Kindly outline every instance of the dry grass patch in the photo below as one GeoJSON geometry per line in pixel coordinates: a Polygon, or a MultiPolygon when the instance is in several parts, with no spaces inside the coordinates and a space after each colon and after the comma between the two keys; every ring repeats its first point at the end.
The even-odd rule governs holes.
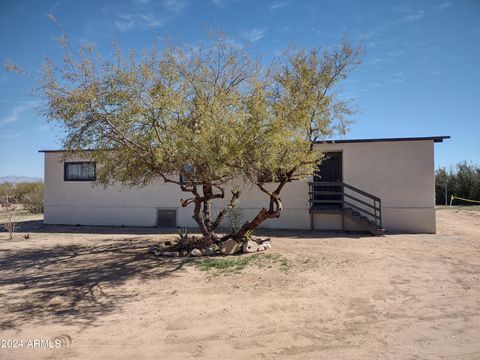
{"type": "Polygon", "coordinates": [[[286,258],[279,254],[255,254],[251,255],[244,255],[221,258],[208,258],[198,263],[198,268],[202,271],[210,271],[214,276],[225,275],[233,273],[239,273],[248,266],[255,266],[259,268],[272,268],[277,265],[280,270],[284,271],[288,270],[290,263],[286,258]]]}

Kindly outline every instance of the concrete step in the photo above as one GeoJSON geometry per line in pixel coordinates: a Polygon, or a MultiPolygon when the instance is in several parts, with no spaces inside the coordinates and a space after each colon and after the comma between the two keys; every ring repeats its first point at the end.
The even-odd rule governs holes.
{"type": "MultiPolygon", "coordinates": [[[[339,213],[342,213],[361,225],[364,230],[369,232],[373,235],[379,236],[383,236],[385,234],[385,230],[377,227],[376,223],[368,218],[368,217],[363,215],[358,211],[354,210],[351,208],[344,208],[343,211],[339,210],[339,213]]],[[[311,209],[309,213],[313,213],[317,211],[311,209]]]]}
{"type": "Polygon", "coordinates": [[[360,214],[361,213],[350,208],[346,208],[348,209],[344,209],[344,214],[346,215],[359,224],[367,231],[371,233],[373,235],[379,236],[383,236],[385,233],[384,229],[382,229],[378,228],[375,222],[371,220],[367,217],[360,214]]]}

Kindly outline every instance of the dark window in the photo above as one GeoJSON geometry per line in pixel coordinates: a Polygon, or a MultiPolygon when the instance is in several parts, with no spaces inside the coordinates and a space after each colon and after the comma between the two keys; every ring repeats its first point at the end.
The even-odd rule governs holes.
{"type": "MultiPolygon", "coordinates": [[[[331,152],[329,153],[325,153],[325,157],[318,168],[314,175],[314,181],[319,183],[324,182],[333,183],[338,182],[342,182],[342,152],[331,152]]],[[[322,201],[315,204],[314,208],[328,210],[340,209],[342,206],[341,202],[342,198],[341,194],[342,188],[339,186],[327,186],[315,185],[313,190],[321,192],[330,192],[330,194],[314,194],[314,200],[322,201]]]]}
{"type": "Polygon", "coordinates": [[[64,168],[64,181],[96,181],[96,167],[95,162],[66,162],[64,168]]]}
{"type": "Polygon", "coordinates": [[[188,178],[184,175],[180,175],[179,177],[179,181],[181,185],[186,185],[188,182],[188,178]]]}

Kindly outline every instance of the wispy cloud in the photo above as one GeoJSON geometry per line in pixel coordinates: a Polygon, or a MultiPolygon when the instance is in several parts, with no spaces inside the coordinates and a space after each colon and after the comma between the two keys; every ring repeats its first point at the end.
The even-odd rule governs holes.
{"type": "Polygon", "coordinates": [[[225,5],[225,1],[223,0],[211,0],[212,3],[217,6],[221,8],[223,8],[225,5]]]}
{"type": "Polygon", "coordinates": [[[37,103],[35,102],[25,102],[20,105],[15,106],[7,115],[0,119],[0,126],[4,126],[18,121],[23,113],[32,109],[37,103]]]}
{"type": "Polygon", "coordinates": [[[439,67],[435,67],[431,69],[428,73],[431,75],[441,75],[442,73],[441,69],[439,67]]]}
{"type": "Polygon", "coordinates": [[[356,23],[359,23],[371,20],[375,19],[374,18],[374,16],[372,14],[368,13],[364,13],[360,14],[356,14],[351,17],[352,21],[356,23]]]}
{"type": "Polygon", "coordinates": [[[275,1],[269,6],[269,10],[272,11],[274,11],[278,9],[286,6],[290,4],[290,2],[286,1],[275,1]]]}
{"type": "Polygon", "coordinates": [[[400,13],[403,14],[401,20],[401,21],[406,22],[413,22],[421,20],[425,15],[425,11],[422,9],[416,9],[406,6],[398,6],[394,8],[395,11],[400,13]]]}
{"type": "Polygon", "coordinates": [[[406,15],[403,19],[403,21],[408,22],[413,22],[418,21],[424,17],[425,13],[423,10],[416,10],[406,15]]]}
{"type": "Polygon", "coordinates": [[[183,10],[187,7],[187,1],[183,0],[164,0],[163,2],[163,6],[167,9],[174,12],[179,12],[183,10]]]}
{"type": "MultiPolygon", "coordinates": [[[[138,30],[149,30],[166,26],[168,22],[177,16],[188,7],[188,0],[164,0],[160,2],[156,2],[149,0],[132,0],[129,2],[120,2],[113,5],[108,5],[102,8],[103,13],[113,20],[113,28],[121,32],[126,32],[138,30]]],[[[91,26],[97,28],[102,25],[97,22],[91,26]]],[[[99,31],[93,31],[94,34],[99,31]]],[[[88,39],[86,41],[92,41],[88,39]]]]}
{"type": "Polygon", "coordinates": [[[405,54],[407,52],[404,50],[396,50],[388,52],[388,55],[391,57],[395,57],[393,58],[399,57],[405,54]]]}
{"type": "Polygon", "coordinates": [[[391,79],[391,81],[394,83],[400,83],[404,82],[405,78],[406,78],[406,74],[403,72],[399,72],[392,74],[391,79]]]}
{"type": "Polygon", "coordinates": [[[20,137],[20,133],[3,133],[1,136],[2,139],[12,139],[20,137]]]}
{"type": "Polygon", "coordinates": [[[123,32],[127,32],[136,29],[149,29],[161,27],[167,24],[167,19],[159,17],[151,13],[138,13],[134,14],[120,14],[115,21],[115,26],[119,31],[123,32]]]}
{"type": "Polygon", "coordinates": [[[445,1],[447,2],[444,2],[438,6],[439,11],[440,10],[443,10],[448,8],[452,6],[454,4],[450,1],[445,1]]]}
{"type": "Polygon", "coordinates": [[[242,32],[242,36],[248,41],[246,42],[255,42],[260,40],[264,37],[266,30],[265,28],[255,28],[250,30],[242,32]]]}

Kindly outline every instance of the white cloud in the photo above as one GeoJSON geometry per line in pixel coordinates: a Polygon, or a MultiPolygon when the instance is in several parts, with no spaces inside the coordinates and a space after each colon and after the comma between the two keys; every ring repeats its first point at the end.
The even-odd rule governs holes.
{"type": "Polygon", "coordinates": [[[211,0],[213,4],[221,8],[223,8],[225,5],[225,1],[223,0],[211,0]]]}
{"type": "Polygon", "coordinates": [[[388,55],[392,57],[399,57],[405,54],[407,52],[404,50],[394,50],[396,51],[392,51],[388,52],[388,55]]]}
{"type": "MultiPolygon", "coordinates": [[[[186,8],[188,4],[188,0],[163,0],[160,2],[154,2],[150,0],[132,0],[128,3],[124,3],[120,2],[114,5],[107,5],[102,8],[102,12],[112,20],[114,28],[121,32],[127,32],[137,30],[148,30],[165,26],[168,22],[174,18],[186,8]]],[[[99,33],[97,29],[94,30],[89,32],[99,33]]],[[[96,28],[101,24],[94,24],[96,28]]]]}
{"type": "Polygon", "coordinates": [[[443,3],[438,6],[438,8],[439,10],[443,10],[448,8],[452,6],[453,5],[451,1],[447,1],[443,3]]]}
{"type": "Polygon", "coordinates": [[[400,83],[404,82],[405,78],[406,78],[406,74],[403,72],[397,72],[391,76],[392,79],[390,80],[394,83],[400,83]]]}
{"type": "Polygon", "coordinates": [[[425,13],[425,11],[421,9],[415,9],[408,6],[398,6],[393,8],[395,11],[400,13],[403,14],[401,21],[406,22],[411,22],[418,21],[424,17],[425,13]]]}
{"type": "Polygon", "coordinates": [[[20,133],[5,133],[1,135],[1,138],[6,139],[12,139],[20,137],[20,133]]]}
{"type": "Polygon", "coordinates": [[[289,5],[289,2],[285,1],[275,1],[269,6],[270,11],[274,11],[275,10],[286,6],[289,5]]]}
{"type": "Polygon", "coordinates": [[[137,13],[135,14],[120,14],[115,21],[115,26],[119,31],[123,32],[127,32],[136,29],[149,29],[161,27],[166,25],[167,19],[158,17],[156,15],[149,13],[137,13]]]}
{"type": "Polygon", "coordinates": [[[134,28],[136,22],[132,19],[130,15],[120,15],[118,19],[116,20],[115,21],[115,26],[118,30],[122,32],[126,32],[134,28]]]}
{"type": "Polygon", "coordinates": [[[4,126],[18,121],[20,118],[21,114],[22,114],[27,111],[32,109],[36,104],[36,102],[25,102],[20,105],[15,106],[10,112],[10,113],[1,119],[0,120],[0,126],[4,126]]]}
{"type": "Polygon", "coordinates": [[[411,22],[418,21],[424,17],[425,13],[423,10],[416,10],[406,15],[403,19],[403,21],[407,22],[411,22]]]}
{"type": "Polygon", "coordinates": [[[254,29],[247,31],[242,32],[242,36],[249,42],[255,42],[262,39],[264,37],[266,29],[264,28],[254,28],[254,29]]]}
{"type": "Polygon", "coordinates": [[[185,9],[187,5],[187,1],[183,0],[164,0],[163,2],[163,6],[169,10],[175,12],[179,12],[185,9]]]}

